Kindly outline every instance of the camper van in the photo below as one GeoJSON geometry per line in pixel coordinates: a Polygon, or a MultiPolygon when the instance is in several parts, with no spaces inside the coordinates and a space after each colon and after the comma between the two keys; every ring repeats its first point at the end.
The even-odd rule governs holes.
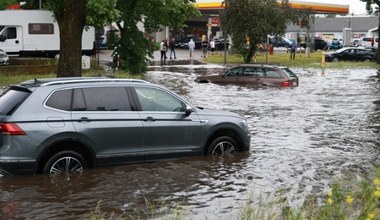
{"type": "MultiPolygon", "coordinates": [[[[52,12],[40,10],[0,10],[0,49],[4,50],[8,55],[31,56],[36,56],[53,57],[59,54],[60,46],[60,37],[58,24],[54,18],[52,12]]],[[[82,50],[84,55],[92,55],[95,38],[95,30],[92,26],[83,30],[82,41],[82,50]]]]}

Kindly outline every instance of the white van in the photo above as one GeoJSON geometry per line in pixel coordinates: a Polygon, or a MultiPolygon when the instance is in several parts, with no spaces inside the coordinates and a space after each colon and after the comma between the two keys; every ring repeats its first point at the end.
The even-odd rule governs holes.
{"type": "MultiPolygon", "coordinates": [[[[0,49],[4,50],[8,55],[31,56],[37,56],[54,57],[59,54],[60,46],[60,37],[58,24],[54,19],[52,12],[40,10],[0,10],[0,49]]],[[[84,29],[82,37],[82,50],[84,55],[92,55],[95,39],[95,30],[92,26],[84,29]]]]}
{"type": "MultiPolygon", "coordinates": [[[[371,47],[371,38],[373,37],[364,37],[362,38],[361,38],[360,42],[362,47],[371,47]]],[[[378,48],[378,37],[376,37],[375,39],[374,46],[372,47],[378,48]]]]}

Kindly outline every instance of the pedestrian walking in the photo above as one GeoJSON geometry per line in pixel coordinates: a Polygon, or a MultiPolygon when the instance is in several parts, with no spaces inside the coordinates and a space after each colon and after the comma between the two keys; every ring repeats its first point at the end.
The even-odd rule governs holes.
{"type": "Polygon", "coordinates": [[[206,40],[205,40],[203,41],[202,42],[202,50],[203,54],[202,57],[205,58],[207,57],[208,44],[206,40]]]}
{"type": "Polygon", "coordinates": [[[193,39],[190,39],[189,43],[188,44],[188,45],[190,56],[191,59],[193,56],[194,51],[195,47],[195,43],[194,43],[193,39]]]}
{"type": "Polygon", "coordinates": [[[215,50],[215,41],[213,38],[210,42],[210,47],[212,54],[215,50]]]}
{"type": "Polygon", "coordinates": [[[295,60],[295,54],[297,49],[297,45],[295,41],[293,39],[291,46],[290,45],[291,51],[290,56],[290,60],[295,60]]]}
{"type": "Polygon", "coordinates": [[[170,51],[170,59],[172,59],[172,54],[174,55],[174,59],[176,59],[175,43],[175,39],[174,38],[170,41],[169,45],[170,51]]]}

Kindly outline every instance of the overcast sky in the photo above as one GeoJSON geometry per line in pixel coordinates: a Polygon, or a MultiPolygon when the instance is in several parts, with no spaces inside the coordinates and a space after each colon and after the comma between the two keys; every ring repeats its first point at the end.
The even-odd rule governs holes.
{"type": "Polygon", "coordinates": [[[349,11],[350,13],[354,13],[355,15],[362,14],[366,14],[365,3],[359,0],[300,0],[298,1],[313,2],[328,3],[332,4],[349,5],[349,11]]]}

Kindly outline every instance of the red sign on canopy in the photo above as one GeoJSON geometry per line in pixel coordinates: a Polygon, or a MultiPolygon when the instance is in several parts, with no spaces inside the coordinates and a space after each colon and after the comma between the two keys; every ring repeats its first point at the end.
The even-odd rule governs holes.
{"type": "Polygon", "coordinates": [[[19,10],[20,9],[20,5],[18,4],[12,4],[14,5],[9,5],[8,8],[10,10],[19,10]]]}

